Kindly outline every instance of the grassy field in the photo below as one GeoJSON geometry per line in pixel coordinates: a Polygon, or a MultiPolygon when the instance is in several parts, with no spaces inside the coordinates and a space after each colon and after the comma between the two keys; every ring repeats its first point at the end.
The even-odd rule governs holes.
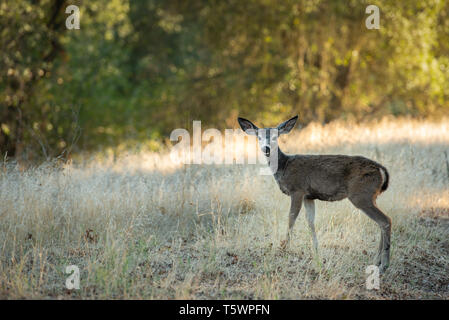
{"type": "Polygon", "coordinates": [[[28,298],[37,299],[271,299],[449,299],[449,169],[445,154],[449,157],[449,119],[434,122],[426,121],[385,119],[379,122],[357,123],[335,122],[325,126],[312,124],[280,139],[281,148],[287,153],[363,155],[384,164],[390,172],[390,188],[378,198],[378,205],[392,220],[391,264],[385,275],[381,276],[379,290],[367,290],[365,268],[374,261],[380,235],[377,225],[346,200],[338,202],[317,202],[316,226],[320,252],[315,256],[311,246],[311,239],[302,209],[295,226],[290,247],[283,252],[278,247],[286,232],[289,198],[280,192],[273,177],[258,175],[259,165],[200,165],[176,166],[171,163],[168,154],[145,153],[86,157],[67,164],[51,162],[29,169],[9,161],[0,164],[0,299],[28,298]],[[67,290],[65,268],[69,265],[77,265],[80,270],[80,290],[67,290]]]}

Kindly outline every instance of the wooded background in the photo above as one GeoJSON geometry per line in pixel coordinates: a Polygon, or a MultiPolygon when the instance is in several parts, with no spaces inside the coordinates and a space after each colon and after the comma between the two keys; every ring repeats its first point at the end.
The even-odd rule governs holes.
{"type": "Polygon", "coordinates": [[[35,0],[1,0],[0,8],[0,155],[28,159],[48,158],[107,146],[149,144],[156,149],[174,128],[191,128],[193,120],[202,120],[204,126],[222,129],[236,127],[236,116],[244,116],[264,125],[272,125],[298,113],[302,124],[312,121],[327,122],[337,118],[361,120],[387,115],[425,117],[449,114],[448,96],[449,92],[449,2],[440,0],[416,1],[387,0],[383,1],[265,0],[99,0],[95,1],[35,0]],[[71,4],[78,5],[81,11],[80,30],[67,30],[65,8],[71,4]],[[380,29],[367,30],[365,9],[370,3],[380,7],[380,29]]]}

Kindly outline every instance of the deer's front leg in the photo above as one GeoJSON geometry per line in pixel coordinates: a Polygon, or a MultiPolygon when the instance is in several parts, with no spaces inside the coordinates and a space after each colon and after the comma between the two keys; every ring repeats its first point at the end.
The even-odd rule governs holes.
{"type": "Polygon", "coordinates": [[[315,216],[315,207],[314,200],[306,199],[304,199],[304,205],[306,213],[306,216],[309,227],[312,236],[313,246],[316,254],[318,251],[318,241],[316,235],[314,222],[315,216]]]}
{"type": "Polygon", "coordinates": [[[291,195],[291,202],[289,216],[289,221],[286,239],[281,242],[281,248],[285,248],[288,244],[293,227],[296,219],[300,211],[302,203],[303,195],[303,193],[296,193],[291,195]]]}

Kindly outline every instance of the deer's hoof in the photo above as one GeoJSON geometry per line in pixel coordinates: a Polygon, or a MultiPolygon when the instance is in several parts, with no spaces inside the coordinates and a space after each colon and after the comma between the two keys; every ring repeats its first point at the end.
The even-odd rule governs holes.
{"type": "Polygon", "coordinates": [[[382,261],[382,262],[379,267],[379,272],[380,274],[384,274],[387,269],[389,266],[389,262],[388,260],[386,261],[382,261]]]}
{"type": "Polygon", "coordinates": [[[389,256],[389,252],[387,251],[388,252],[383,252],[383,254],[381,256],[381,262],[379,268],[379,273],[381,274],[385,273],[386,269],[389,267],[390,261],[389,256]]]}
{"type": "Polygon", "coordinates": [[[287,240],[282,240],[280,244],[280,248],[283,250],[285,250],[287,246],[288,242],[287,240]]]}
{"type": "Polygon", "coordinates": [[[379,274],[384,274],[386,271],[388,267],[388,264],[381,264],[379,268],[379,274]]]}

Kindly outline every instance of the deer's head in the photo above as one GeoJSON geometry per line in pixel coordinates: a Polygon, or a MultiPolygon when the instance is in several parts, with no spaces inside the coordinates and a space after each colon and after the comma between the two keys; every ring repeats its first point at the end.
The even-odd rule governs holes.
{"type": "Polygon", "coordinates": [[[266,157],[270,157],[271,151],[278,148],[278,137],[282,134],[287,134],[292,130],[296,123],[298,116],[296,116],[282,123],[275,128],[259,128],[250,121],[246,119],[238,117],[238,121],[243,131],[248,134],[257,136],[261,150],[266,157]]]}

